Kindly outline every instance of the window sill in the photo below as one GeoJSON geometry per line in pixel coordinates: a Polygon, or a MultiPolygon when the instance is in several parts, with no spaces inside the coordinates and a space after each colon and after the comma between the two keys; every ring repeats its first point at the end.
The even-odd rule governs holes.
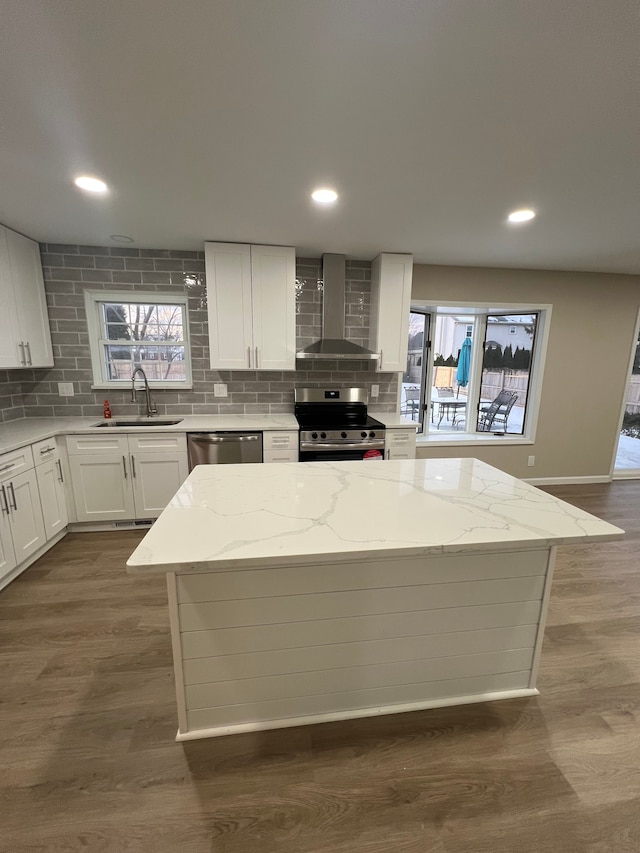
{"type": "MultiPolygon", "coordinates": [[[[192,383],[186,383],[150,382],[149,387],[151,391],[160,390],[186,391],[194,389],[192,383]]],[[[91,390],[126,390],[131,391],[132,384],[130,379],[125,382],[102,384],[91,384],[91,390]]],[[[142,379],[136,377],[136,390],[143,390],[142,379]]]]}
{"type": "Polygon", "coordinates": [[[518,445],[533,445],[534,441],[529,436],[516,436],[488,435],[484,436],[465,434],[456,435],[449,433],[436,435],[431,433],[426,435],[418,435],[416,441],[417,447],[430,445],[445,446],[493,446],[498,445],[503,446],[507,445],[511,446],[518,445]]]}

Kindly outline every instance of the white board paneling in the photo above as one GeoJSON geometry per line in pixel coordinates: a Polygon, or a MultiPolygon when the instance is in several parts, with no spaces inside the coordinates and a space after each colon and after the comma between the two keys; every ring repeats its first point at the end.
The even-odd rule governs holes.
{"type": "Polygon", "coordinates": [[[538,626],[529,625],[473,631],[464,631],[439,635],[419,636],[284,649],[185,660],[183,664],[185,684],[194,684],[290,673],[357,666],[368,663],[384,663],[462,655],[507,649],[533,649],[538,626]]]}
{"type": "Polygon", "coordinates": [[[346,694],[317,695],[222,707],[212,707],[193,710],[187,712],[189,730],[262,721],[267,723],[259,728],[269,728],[268,722],[274,723],[284,718],[308,716],[313,719],[316,715],[370,708],[379,706],[383,714],[388,706],[394,706],[393,712],[401,711],[402,704],[420,703],[448,697],[466,699],[471,695],[526,688],[529,675],[529,669],[522,671],[461,678],[424,684],[420,683],[356,691],[346,694]]]}
{"type": "Polygon", "coordinates": [[[503,578],[544,575],[547,567],[548,550],[474,555],[473,560],[459,555],[395,560],[375,560],[365,563],[340,563],[333,565],[313,566],[177,575],[178,601],[184,603],[265,597],[345,590],[396,587],[413,585],[453,583],[503,578]]]}
{"type": "Polygon", "coordinates": [[[423,660],[398,661],[391,663],[347,667],[339,669],[295,673],[187,686],[185,690],[187,709],[241,704],[331,693],[343,693],[350,694],[367,689],[453,679],[504,672],[512,672],[530,669],[533,655],[532,649],[524,649],[423,660]]]}
{"type": "Polygon", "coordinates": [[[181,634],[184,659],[323,644],[359,641],[512,626],[537,624],[540,614],[540,602],[533,601],[459,608],[447,608],[434,611],[384,614],[351,618],[326,619],[297,623],[259,625],[235,628],[192,631],[181,634]]]}
{"type": "Polygon", "coordinates": [[[544,575],[531,577],[376,589],[367,590],[364,594],[361,590],[302,595],[277,596],[268,598],[237,600],[178,605],[181,631],[283,622],[303,622],[309,620],[394,612],[404,612],[517,601],[541,600],[544,583],[544,575]]]}

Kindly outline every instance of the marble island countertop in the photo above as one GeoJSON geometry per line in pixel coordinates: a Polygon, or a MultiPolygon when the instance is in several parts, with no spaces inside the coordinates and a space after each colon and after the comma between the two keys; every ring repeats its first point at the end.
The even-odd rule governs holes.
{"type": "Polygon", "coordinates": [[[624,531],[476,459],[429,459],[378,463],[334,462],[231,466],[197,466],[127,562],[129,572],[262,568],[378,558],[546,548],[556,545],[621,538],[624,531]]]}

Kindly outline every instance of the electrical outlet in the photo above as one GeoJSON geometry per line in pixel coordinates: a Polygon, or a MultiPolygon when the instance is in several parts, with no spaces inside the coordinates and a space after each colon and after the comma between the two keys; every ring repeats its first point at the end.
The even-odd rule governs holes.
{"type": "Polygon", "coordinates": [[[534,455],[530,455],[528,458],[528,465],[529,467],[533,467],[535,463],[535,457],[534,455]]]}
{"type": "Polygon", "coordinates": [[[58,392],[59,396],[64,397],[74,397],[74,388],[73,383],[69,382],[67,383],[61,381],[58,385],[58,392]]]}
{"type": "Polygon", "coordinates": [[[379,384],[375,384],[371,386],[371,397],[376,399],[379,395],[379,384]]]}
{"type": "Polygon", "coordinates": [[[214,397],[227,397],[227,385],[223,383],[214,383],[214,397]]]}

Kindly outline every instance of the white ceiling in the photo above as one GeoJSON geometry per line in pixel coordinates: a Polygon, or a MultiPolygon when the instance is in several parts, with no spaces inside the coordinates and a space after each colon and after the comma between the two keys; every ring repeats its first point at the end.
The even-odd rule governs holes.
{"type": "Polygon", "coordinates": [[[209,240],[295,245],[299,254],[315,256],[328,250],[367,260],[380,251],[412,252],[421,263],[640,272],[640,4],[635,0],[0,0],[0,221],[42,241],[112,245],[110,234],[130,235],[140,247],[194,249],[209,240]],[[109,197],[89,196],[70,183],[79,172],[99,175],[111,186],[109,197]],[[320,210],[309,201],[309,191],[325,183],[341,192],[337,207],[320,210]],[[530,225],[506,226],[506,213],[527,205],[540,214],[530,225]]]}

